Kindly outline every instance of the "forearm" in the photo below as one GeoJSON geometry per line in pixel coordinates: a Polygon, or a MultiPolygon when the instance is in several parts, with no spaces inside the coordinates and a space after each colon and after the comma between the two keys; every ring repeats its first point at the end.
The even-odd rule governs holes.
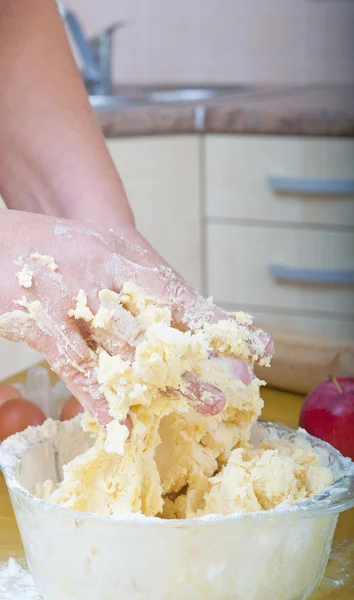
{"type": "Polygon", "coordinates": [[[0,0],[0,191],[8,207],[23,210],[73,218],[86,218],[93,220],[99,215],[101,223],[111,227],[113,209],[118,222],[134,222],[122,183],[112,161],[90,105],[80,74],[75,64],[55,2],[50,0],[0,0]]]}

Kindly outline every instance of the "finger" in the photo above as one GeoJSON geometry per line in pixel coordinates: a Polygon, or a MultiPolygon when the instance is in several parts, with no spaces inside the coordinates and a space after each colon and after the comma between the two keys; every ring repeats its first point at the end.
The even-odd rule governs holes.
{"type": "Polygon", "coordinates": [[[247,387],[255,377],[254,372],[252,368],[248,363],[229,358],[227,358],[220,356],[216,353],[211,353],[210,360],[224,364],[227,368],[229,373],[232,378],[242,381],[247,387]]]}
{"type": "Polygon", "coordinates": [[[194,407],[199,413],[206,415],[215,415],[222,411],[225,405],[225,395],[219,388],[212,384],[205,382],[192,372],[187,372],[182,376],[183,384],[179,391],[194,407]]]}
{"type": "MultiPolygon", "coordinates": [[[[132,314],[117,303],[117,294],[104,289],[100,294],[101,306],[94,318],[92,334],[93,339],[111,355],[118,355],[132,363],[135,357],[136,347],[144,334],[144,330],[132,314]]],[[[215,414],[221,411],[225,404],[225,398],[223,392],[217,387],[202,381],[192,372],[184,374],[182,378],[184,383],[181,393],[194,405],[199,412],[206,414],[215,414]]],[[[178,396],[177,391],[169,389],[165,391],[167,396],[178,396]]]]}
{"type": "MultiPolygon", "coordinates": [[[[162,265],[155,269],[138,266],[115,255],[112,262],[112,275],[113,286],[116,291],[121,291],[124,284],[128,279],[133,281],[161,304],[170,307],[174,325],[182,330],[188,329],[193,331],[217,324],[220,330],[220,325],[223,321],[223,332],[230,340],[228,347],[225,351],[230,357],[255,363],[268,364],[274,352],[274,346],[270,336],[263,331],[252,326],[252,320],[241,313],[228,313],[219,308],[209,300],[201,296],[169,268],[162,265]]],[[[211,337],[213,348],[220,353],[222,353],[220,346],[217,342],[217,332],[220,339],[220,331],[214,328],[215,335],[211,337]]]]}
{"type": "Polygon", "coordinates": [[[107,401],[101,392],[97,377],[98,357],[90,349],[74,325],[66,320],[59,321],[55,320],[47,313],[42,312],[38,326],[41,332],[36,343],[36,349],[42,352],[52,368],[65,383],[69,389],[87,411],[94,416],[101,425],[105,425],[112,420],[109,414],[107,401]]]}
{"type": "Polygon", "coordinates": [[[176,324],[181,325],[185,329],[198,329],[204,321],[215,322],[226,317],[226,313],[198,294],[169,267],[160,264],[152,268],[148,266],[142,266],[119,255],[114,255],[111,264],[111,276],[114,291],[120,292],[127,281],[132,281],[155,299],[157,303],[171,308],[173,318],[176,324]]]}
{"type": "MultiPolygon", "coordinates": [[[[134,360],[136,347],[145,332],[132,314],[117,303],[117,294],[108,290],[103,290],[100,294],[101,306],[94,318],[92,335],[94,339],[112,355],[118,354],[131,362],[134,360]],[[96,329],[94,325],[102,327],[96,329]]],[[[217,387],[202,381],[195,373],[189,372],[182,376],[184,385],[181,392],[196,408],[200,412],[204,414],[215,414],[223,409],[225,404],[225,398],[223,392],[217,387]]],[[[170,389],[166,394],[174,394],[170,389]]]]}
{"type": "Polygon", "coordinates": [[[92,324],[94,328],[100,328],[109,332],[113,338],[116,334],[125,342],[132,346],[136,346],[144,331],[143,327],[138,322],[133,315],[120,304],[119,297],[116,293],[107,289],[99,291],[100,307],[96,313],[92,324]]]}
{"type": "Polygon", "coordinates": [[[125,360],[133,361],[135,356],[135,349],[144,332],[144,330],[132,314],[119,303],[117,294],[109,290],[103,290],[99,292],[100,306],[92,322],[92,327],[91,336],[97,344],[104,348],[110,355],[119,355],[125,360]]]}
{"type": "Polygon", "coordinates": [[[25,340],[30,346],[43,353],[53,370],[57,373],[84,408],[88,411],[103,425],[110,421],[107,402],[101,394],[96,374],[98,358],[90,349],[81,334],[75,322],[68,317],[68,309],[72,301],[60,274],[48,271],[44,265],[32,265],[33,281],[25,296],[16,303],[25,315],[31,326],[26,329],[25,340]]]}
{"type": "Polygon", "coordinates": [[[133,424],[131,418],[128,413],[128,415],[125,420],[121,422],[121,424],[126,426],[129,432],[129,436],[131,433],[133,428],[133,424]]]}
{"type": "Polygon", "coordinates": [[[7,312],[1,315],[0,316],[0,338],[13,342],[23,342],[33,334],[33,323],[26,313],[21,308],[16,308],[15,310],[7,312]]]}

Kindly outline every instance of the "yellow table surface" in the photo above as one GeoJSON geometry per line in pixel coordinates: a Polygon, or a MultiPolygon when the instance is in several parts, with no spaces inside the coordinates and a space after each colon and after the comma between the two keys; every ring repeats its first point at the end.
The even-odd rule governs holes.
{"type": "MultiPolygon", "coordinates": [[[[311,600],[354,600],[354,508],[340,515],[336,531],[331,555],[324,578],[320,587],[313,596],[311,600]]],[[[0,475],[0,563],[11,556],[23,560],[23,548],[7,490],[2,475],[0,475]]],[[[296,429],[298,422],[299,414],[303,400],[303,396],[271,389],[264,389],[262,395],[265,401],[265,407],[262,414],[262,419],[282,423],[296,429]]],[[[10,381],[24,381],[25,375],[19,375],[10,381]]]]}

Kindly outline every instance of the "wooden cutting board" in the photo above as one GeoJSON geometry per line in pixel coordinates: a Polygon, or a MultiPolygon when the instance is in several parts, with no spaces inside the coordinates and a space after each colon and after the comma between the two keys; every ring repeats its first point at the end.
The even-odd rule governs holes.
{"type": "Polygon", "coordinates": [[[354,342],[339,340],[316,335],[303,333],[285,329],[264,323],[256,323],[272,336],[275,346],[275,354],[270,368],[255,367],[256,375],[263,379],[271,386],[275,388],[306,394],[317,385],[325,380],[331,375],[338,377],[354,377],[354,342]]]}
{"type": "MultiPolygon", "coordinates": [[[[310,600],[354,600],[354,508],[340,515],[339,521],[335,535],[331,557],[323,580],[320,587],[310,600]]],[[[25,563],[22,544],[5,483],[0,473],[0,562],[7,560],[11,556],[25,563]]],[[[265,407],[262,414],[262,419],[281,423],[296,428],[303,400],[303,396],[272,389],[264,389],[262,395],[265,401],[265,407]]],[[[11,381],[24,381],[24,375],[12,379],[11,381]]]]}

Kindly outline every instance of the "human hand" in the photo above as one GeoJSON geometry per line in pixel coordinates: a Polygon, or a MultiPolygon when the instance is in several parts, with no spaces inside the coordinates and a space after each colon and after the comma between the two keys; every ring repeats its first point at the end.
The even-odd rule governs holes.
{"type": "MultiPolygon", "coordinates": [[[[15,341],[25,341],[32,347],[44,353],[49,363],[87,410],[104,425],[110,420],[106,402],[100,391],[96,376],[96,355],[91,349],[93,342],[86,324],[74,320],[69,315],[79,291],[85,290],[90,310],[94,313],[99,309],[99,290],[110,289],[119,293],[126,282],[131,280],[171,309],[174,325],[179,329],[195,331],[203,322],[213,323],[230,318],[228,314],[204,299],[170,269],[158,263],[154,254],[115,234],[87,223],[63,220],[2,210],[0,228],[0,263],[4,280],[0,295],[0,336],[15,341]],[[24,266],[30,274],[31,284],[21,288],[15,276],[24,266]],[[38,258],[35,254],[53,257],[57,267],[50,267],[38,258]]],[[[184,377],[188,388],[188,398],[202,412],[213,415],[224,407],[224,395],[218,388],[200,380],[194,373],[186,373],[184,377]],[[213,401],[207,406],[200,403],[200,398],[207,391],[213,401]]],[[[117,320],[116,337],[112,344],[116,352],[134,352],[135,320],[131,314],[123,309],[117,320]]],[[[271,340],[260,330],[250,330],[248,346],[250,360],[258,361],[273,352],[271,340]]],[[[134,230],[127,233],[126,238],[140,237],[134,230]]]]}

